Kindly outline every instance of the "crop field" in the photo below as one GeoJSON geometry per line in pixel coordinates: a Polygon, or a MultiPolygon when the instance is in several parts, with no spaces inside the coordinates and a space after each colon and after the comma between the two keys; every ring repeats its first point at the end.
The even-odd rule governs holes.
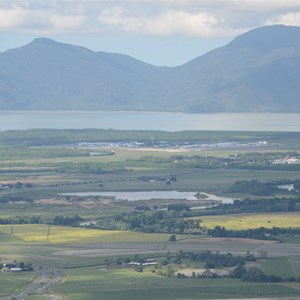
{"type": "Polygon", "coordinates": [[[18,274],[0,273],[0,297],[8,296],[12,294],[17,293],[23,286],[28,284],[34,280],[35,274],[31,272],[26,273],[18,274]]]}
{"type": "Polygon", "coordinates": [[[287,227],[296,228],[300,228],[300,212],[289,212],[285,213],[268,213],[246,214],[234,214],[230,215],[210,216],[201,217],[202,222],[201,225],[207,228],[213,228],[216,226],[222,226],[228,229],[236,230],[245,229],[257,228],[262,227],[270,228],[274,227],[282,227],[289,228],[287,227]]]}
{"type": "Polygon", "coordinates": [[[276,258],[271,260],[263,261],[261,264],[262,268],[266,274],[272,275],[276,274],[284,278],[295,277],[295,278],[299,277],[299,273],[300,269],[299,270],[300,262],[300,257],[279,257],[281,258],[276,258]]]}
{"type": "Polygon", "coordinates": [[[173,278],[168,278],[156,275],[150,272],[139,273],[129,269],[123,269],[87,268],[79,268],[81,269],[68,270],[66,274],[66,278],[61,285],[57,287],[55,291],[60,294],[66,295],[66,299],[74,299],[78,300],[83,299],[107,299],[118,300],[159,299],[169,300],[174,299],[180,300],[187,299],[206,299],[231,298],[229,299],[252,297],[277,296],[285,295],[294,296],[298,295],[298,290],[276,284],[269,284],[247,283],[235,280],[221,279],[213,280],[209,279],[203,280],[185,280],[173,278]]]}
{"type": "MultiPolygon", "coordinates": [[[[37,242],[41,243],[86,243],[91,242],[96,243],[105,242],[109,243],[120,242],[137,242],[141,243],[145,242],[149,243],[154,242],[167,242],[170,235],[168,234],[145,234],[137,232],[123,231],[95,230],[61,226],[33,225],[26,225],[0,225],[0,234],[1,242],[7,242],[14,238],[10,237],[13,235],[17,242],[19,239],[23,242],[28,242],[33,243],[37,242]]],[[[187,238],[183,234],[182,238],[179,234],[178,239],[187,238]]]]}

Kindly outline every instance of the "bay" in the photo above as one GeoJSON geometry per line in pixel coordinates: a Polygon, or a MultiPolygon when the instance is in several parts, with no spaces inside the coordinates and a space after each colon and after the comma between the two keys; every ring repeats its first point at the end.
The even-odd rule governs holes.
{"type": "Polygon", "coordinates": [[[42,128],[53,129],[84,129],[88,128],[107,129],[140,130],[156,130],[171,131],[194,130],[254,131],[274,131],[295,132],[300,131],[300,114],[258,113],[224,113],[202,114],[175,113],[165,112],[114,112],[92,111],[0,111],[0,130],[21,130],[42,128]]]}

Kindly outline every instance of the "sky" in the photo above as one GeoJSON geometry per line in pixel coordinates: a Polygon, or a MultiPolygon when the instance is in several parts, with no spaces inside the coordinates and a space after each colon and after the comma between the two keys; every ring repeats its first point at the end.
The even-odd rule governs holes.
{"type": "Polygon", "coordinates": [[[0,51],[18,47],[28,43],[38,37],[46,37],[62,42],[83,46],[96,51],[114,52],[126,54],[155,65],[176,66],[184,63],[213,49],[224,45],[232,40],[236,36],[254,28],[267,25],[280,24],[295,26],[300,26],[300,0],[155,0],[135,0],[119,1],[109,0],[103,1],[91,0],[0,0],[0,51]]]}

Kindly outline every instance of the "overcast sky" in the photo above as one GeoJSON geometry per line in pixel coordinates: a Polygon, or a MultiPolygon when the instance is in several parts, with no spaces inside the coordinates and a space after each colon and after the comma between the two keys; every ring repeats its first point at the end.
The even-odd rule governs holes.
{"type": "Polygon", "coordinates": [[[172,66],[181,64],[202,54],[214,48],[224,45],[237,35],[256,27],[275,24],[280,24],[300,26],[300,0],[184,0],[141,0],[137,1],[131,0],[123,1],[75,0],[0,0],[0,34],[1,38],[0,52],[23,45],[38,37],[48,37],[60,41],[84,46],[96,51],[116,52],[123,53],[156,65],[167,65],[172,66]]]}

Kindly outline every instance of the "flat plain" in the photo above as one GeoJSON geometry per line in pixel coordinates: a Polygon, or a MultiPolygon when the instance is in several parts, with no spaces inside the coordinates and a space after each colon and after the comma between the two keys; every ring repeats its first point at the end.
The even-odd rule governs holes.
{"type": "MultiPolygon", "coordinates": [[[[53,283],[41,294],[33,293],[26,297],[32,300],[48,299],[52,295],[61,299],[181,299],[232,299],[251,298],[300,297],[300,287],[298,282],[247,282],[229,278],[205,279],[183,279],[162,275],[153,267],[146,267],[141,273],[123,262],[138,259],[155,259],[159,261],[158,270],[168,270],[163,265],[166,259],[175,260],[177,255],[183,252],[196,252],[231,253],[235,255],[254,254],[265,274],[299,278],[300,274],[300,263],[299,236],[282,236],[282,244],[275,240],[262,240],[234,238],[213,238],[204,232],[196,234],[176,234],[176,242],[169,241],[171,232],[150,233],[127,229],[119,230],[80,227],[76,224],[62,226],[53,223],[56,217],[81,216],[83,224],[104,219],[118,220],[121,216],[141,214],[136,208],[140,206],[149,206],[152,213],[155,207],[167,212],[169,204],[191,204],[187,200],[163,199],[151,199],[144,201],[117,201],[109,197],[88,196],[84,197],[66,196],[65,193],[119,191],[187,191],[212,194],[237,199],[247,198],[264,201],[273,197],[295,197],[295,194],[280,194],[263,196],[227,193],[228,188],[238,180],[279,181],[294,181],[300,178],[300,169],[296,166],[279,168],[271,166],[274,159],[297,155],[296,147],[299,143],[299,134],[267,133],[220,133],[216,132],[154,133],[163,141],[182,142],[203,140],[203,142],[232,141],[250,142],[268,139],[268,146],[264,148],[204,149],[200,151],[179,149],[176,145],[172,149],[153,148],[151,144],[143,149],[131,149],[111,147],[80,147],[77,143],[101,140],[111,141],[111,135],[116,139],[130,141],[133,137],[140,142],[150,141],[153,133],[139,132],[73,131],[46,131],[0,132],[0,183],[2,187],[0,194],[0,255],[1,261],[25,261],[33,264],[36,271],[20,274],[0,274],[0,297],[19,297],[20,293],[43,277],[39,272],[40,268],[48,270],[60,270],[60,281],[53,283]],[[39,224],[22,224],[25,218],[39,217],[39,224]]],[[[243,229],[274,226],[300,228],[299,211],[291,212],[260,212],[194,216],[202,221],[200,225],[206,228],[223,225],[227,229],[243,229]]],[[[173,269],[196,267],[195,261],[184,261],[183,265],[171,263],[173,269]]],[[[205,199],[199,199],[197,204],[207,204],[205,199]]],[[[194,214],[201,214],[202,210],[194,210],[194,214]]]]}

